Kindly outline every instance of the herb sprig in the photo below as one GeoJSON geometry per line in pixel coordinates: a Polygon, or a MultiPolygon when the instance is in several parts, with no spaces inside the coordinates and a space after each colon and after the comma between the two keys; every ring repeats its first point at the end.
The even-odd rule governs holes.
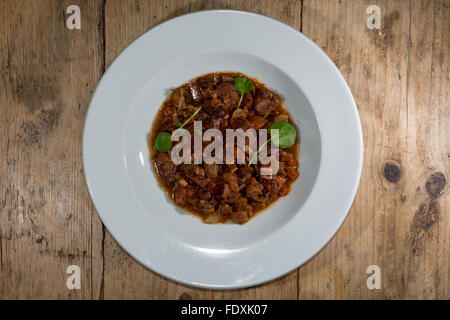
{"type": "MultiPolygon", "coordinates": [[[[156,137],[154,145],[155,149],[161,152],[168,152],[172,146],[172,141],[171,139],[172,135],[168,132],[159,132],[157,136],[156,137]]],[[[181,124],[180,120],[175,125],[179,128],[175,131],[175,135],[178,131],[182,130],[184,126],[192,120],[198,113],[202,108],[204,106],[200,106],[185,122],[181,124]]]]}
{"type": "Polygon", "coordinates": [[[271,138],[264,143],[257,151],[249,162],[248,166],[250,166],[263,148],[271,141],[276,145],[282,148],[289,148],[295,143],[296,139],[297,132],[294,126],[293,126],[287,122],[283,121],[281,122],[277,122],[273,123],[270,127],[270,132],[271,138]]]}
{"type": "Polygon", "coordinates": [[[248,79],[241,77],[237,77],[239,78],[235,78],[234,83],[235,88],[241,93],[240,101],[239,102],[237,108],[239,108],[242,102],[244,94],[249,92],[253,90],[253,86],[251,81],[248,79]]]}

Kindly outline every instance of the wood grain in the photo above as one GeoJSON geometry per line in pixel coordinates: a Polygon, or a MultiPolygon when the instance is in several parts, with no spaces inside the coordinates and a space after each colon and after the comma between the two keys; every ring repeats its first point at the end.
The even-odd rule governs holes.
{"type": "Polygon", "coordinates": [[[350,212],[343,225],[329,244],[313,259],[300,269],[299,285],[301,298],[401,299],[406,298],[448,299],[450,295],[449,281],[450,237],[448,210],[448,194],[432,196],[425,187],[432,174],[440,173],[448,180],[448,159],[449,65],[448,56],[450,43],[448,33],[450,18],[448,1],[307,1],[303,3],[303,32],[319,45],[337,65],[348,82],[357,103],[362,123],[365,147],[363,171],[357,196],[350,212]],[[371,4],[379,4],[382,14],[381,30],[370,30],[364,27],[367,18],[366,9],[371,4]],[[369,290],[366,285],[366,268],[371,265],[379,265],[382,275],[382,290],[369,290]]]}
{"type": "Polygon", "coordinates": [[[253,299],[450,299],[450,225],[448,213],[449,105],[450,1],[313,0],[293,1],[198,0],[54,1],[0,1],[0,148],[1,152],[0,229],[0,299],[253,299]],[[89,199],[82,172],[81,141],[84,120],[90,99],[101,75],[119,53],[134,39],[155,25],[181,14],[213,8],[228,8],[252,11],[274,17],[301,31],[321,47],[338,66],[348,83],[357,102],[364,134],[364,164],[360,187],[350,213],[336,235],[324,249],[302,267],[279,279],[258,287],[241,290],[215,291],[187,287],[162,278],[142,266],[126,254],[103,227],[89,199]],[[82,30],[69,31],[65,26],[65,10],[70,3],[81,6],[82,30]],[[80,266],[82,274],[82,290],[68,290],[66,268],[73,264],[80,266]],[[378,265],[382,273],[382,289],[370,291],[366,285],[368,265],[378,265]],[[368,30],[366,8],[373,4],[380,6],[382,15],[381,30],[368,30]]]}
{"type": "Polygon", "coordinates": [[[80,4],[83,14],[82,31],[68,31],[65,26],[65,11],[70,1],[30,1],[4,1],[0,2],[1,26],[0,66],[1,70],[0,107],[1,139],[1,166],[0,239],[1,251],[0,298],[6,299],[53,298],[77,298],[90,299],[99,286],[99,275],[102,258],[95,230],[101,225],[89,198],[83,177],[81,155],[81,139],[85,115],[92,94],[101,75],[101,51],[102,35],[99,31],[101,2],[91,1],[80,4]],[[68,291],[66,287],[67,267],[73,264],[81,267],[81,290],[68,291]]]}

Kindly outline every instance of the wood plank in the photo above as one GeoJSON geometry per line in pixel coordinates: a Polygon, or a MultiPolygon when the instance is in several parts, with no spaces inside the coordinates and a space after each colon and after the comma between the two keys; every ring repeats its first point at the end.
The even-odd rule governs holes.
{"type": "Polygon", "coordinates": [[[331,242],[315,257],[300,269],[299,283],[300,297],[305,299],[328,298],[348,299],[431,298],[448,299],[450,295],[449,266],[449,240],[448,194],[445,186],[448,179],[448,111],[449,65],[448,56],[450,43],[448,35],[450,16],[448,1],[316,1],[304,0],[303,5],[303,33],[322,47],[343,73],[355,97],[360,112],[365,144],[363,171],[359,190],[351,210],[343,225],[331,242]],[[378,265],[381,269],[383,287],[379,290],[369,290],[366,285],[368,265],[378,265]],[[381,30],[366,29],[367,7],[373,4],[379,5],[382,13],[381,30]]]}
{"type": "Polygon", "coordinates": [[[0,93],[1,155],[0,246],[0,299],[65,298],[91,298],[94,292],[99,290],[96,271],[102,260],[101,254],[96,248],[90,233],[100,224],[88,196],[82,171],[81,150],[81,138],[85,114],[93,91],[100,77],[102,55],[100,25],[100,0],[81,3],[82,21],[82,30],[70,31],[65,27],[65,11],[70,1],[30,1],[1,1],[0,6],[0,36],[2,44],[0,50],[1,86],[0,93]],[[81,268],[81,290],[69,291],[66,287],[66,268],[73,263],[81,268]]]}
{"type": "Polygon", "coordinates": [[[405,274],[404,297],[408,299],[414,298],[427,299],[450,299],[450,226],[448,185],[450,139],[449,135],[450,87],[450,62],[449,58],[450,46],[450,1],[423,1],[421,2],[412,2],[410,35],[408,85],[407,133],[405,137],[407,148],[407,163],[411,165],[412,172],[410,205],[413,209],[407,213],[410,219],[401,221],[409,226],[405,244],[403,272],[405,274]]]}
{"type": "MultiPolygon", "coordinates": [[[[145,299],[151,298],[168,299],[189,299],[212,298],[247,299],[295,299],[297,295],[297,270],[285,277],[260,287],[243,290],[229,291],[224,292],[198,289],[188,287],[166,280],[143,267],[126,254],[117,244],[107,232],[105,239],[105,264],[104,299],[145,299]]],[[[169,1],[107,1],[105,13],[106,21],[106,64],[109,65],[113,60],[130,42],[153,26],[173,17],[186,13],[205,9],[220,8],[228,8],[252,11],[268,15],[285,22],[298,29],[300,28],[300,15],[301,5],[300,1],[244,1],[186,1],[173,0],[169,1]]]]}
{"type": "Polygon", "coordinates": [[[65,26],[65,9],[72,2],[48,0],[38,1],[23,0],[0,3],[0,151],[2,155],[0,163],[0,299],[68,298],[73,299],[123,298],[196,299],[202,298],[255,299],[337,298],[368,299],[405,298],[450,299],[450,224],[448,215],[449,99],[450,4],[448,0],[418,1],[317,1],[223,0],[117,1],[101,0],[81,2],[82,31],[68,31],[65,26]],[[103,71],[132,40],[156,24],[184,13],[213,8],[228,8],[252,11],[271,16],[299,29],[324,49],[339,68],[348,82],[357,102],[362,122],[365,146],[363,175],[355,202],[343,226],[329,244],[300,270],[265,285],[243,290],[221,291],[202,290],[180,285],[154,274],[129,257],[104,230],[88,196],[82,171],[81,138],[86,111],[94,90],[103,71]],[[82,290],[69,291],[66,287],[66,267],[72,264],[80,266],[82,274],[82,290]],[[382,27],[380,31],[366,29],[367,6],[378,4],[382,12],[382,27]],[[379,265],[382,273],[382,290],[368,290],[366,268],[371,264],[379,265]]]}

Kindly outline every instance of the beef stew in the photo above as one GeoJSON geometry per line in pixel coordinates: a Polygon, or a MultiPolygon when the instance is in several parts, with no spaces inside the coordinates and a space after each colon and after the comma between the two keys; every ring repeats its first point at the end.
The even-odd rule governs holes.
{"type": "MultiPolygon", "coordinates": [[[[206,223],[221,223],[229,221],[239,224],[245,223],[259,212],[290,192],[292,183],[299,177],[297,156],[299,152],[298,138],[293,146],[279,150],[279,165],[277,173],[269,176],[261,174],[261,163],[248,164],[251,159],[246,155],[245,164],[204,164],[185,163],[177,165],[172,161],[170,152],[162,152],[155,148],[155,140],[160,132],[172,132],[183,126],[189,133],[194,134],[194,120],[202,122],[202,131],[213,128],[225,133],[225,129],[269,129],[271,124],[278,122],[294,123],[289,113],[283,104],[281,96],[257,80],[237,72],[218,72],[204,75],[191,80],[173,90],[158,111],[148,137],[148,143],[152,165],[158,181],[176,205],[198,216],[206,223]],[[234,83],[236,78],[243,78],[251,81],[251,90],[244,92],[238,91],[234,83]]],[[[209,143],[203,141],[203,149],[209,143]]]]}

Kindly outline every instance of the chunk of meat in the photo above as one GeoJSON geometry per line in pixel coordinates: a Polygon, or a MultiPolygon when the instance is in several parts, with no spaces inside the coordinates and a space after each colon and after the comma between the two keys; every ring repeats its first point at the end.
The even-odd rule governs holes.
{"type": "Polygon", "coordinates": [[[187,118],[191,116],[197,109],[194,105],[188,104],[182,104],[177,110],[178,115],[186,120],[187,120],[187,118]]]}
{"type": "Polygon", "coordinates": [[[223,175],[223,180],[229,184],[231,190],[233,191],[237,191],[239,187],[238,184],[238,179],[237,175],[229,172],[225,172],[223,175]]]}
{"type": "Polygon", "coordinates": [[[271,92],[273,94],[272,97],[271,102],[277,107],[281,104],[282,100],[282,99],[277,93],[271,92]]]}
{"type": "Polygon", "coordinates": [[[199,192],[199,198],[205,200],[210,200],[212,197],[212,195],[210,191],[205,191],[203,188],[203,190],[199,192]]]}
{"type": "Polygon", "coordinates": [[[252,184],[247,185],[246,190],[246,196],[251,199],[257,201],[259,201],[261,196],[263,195],[263,192],[264,186],[261,184],[258,183],[254,185],[252,184]]]}
{"type": "Polygon", "coordinates": [[[287,195],[289,192],[289,186],[284,186],[280,189],[279,194],[280,197],[287,195]]]}
{"type": "Polygon", "coordinates": [[[214,119],[208,119],[210,120],[206,121],[206,124],[205,128],[209,128],[220,129],[221,127],[221,125],[222,119],[218,118],[214,119]]]}
{"type": "Polygon", "coordinates": [[[285,170],[286,166],[285,162],[279,162],[278,174],[282,176],[285,176],[286,172],[285,170]]]}
{"type": "Polygon", "coordinates": [[[243,166],[244,167],[240,167],[238,171],[240,175],[245,176],[243,175],[252,174],[254,171],[253,167],[243,166]]]}
{"type": "Polygon", "coordinates": [[[258,113],[259,114],[265,117],[267,117],[275,108],[271,105],[269,100],[265,99],[260,99],[255,105],[255,109],[258,113]]]}
{"type": "Polygon", "coordinates": [[[189,178],[198,186],[202,188],[206,188],[208,185],[210,181],[210,179],[205,177],[199,176],[190,176],[189,178]]]}
{"type": "Polygon", "coordinates": [[[211,114],[215,112],[221,105],[222,107],[222,103],[219,99],[215,98],[213,98],[211,99],[205,100],[205,101],[204,105],[206,110],[208,110],[211,114]]]}
{"type": "Polygon", "coordinates": [[[247,219],[249,218],[248,215],[247,211],[233,211],[235,212],[231,212],[231,218],[232,222],[237,223],[235,224],[240,224],[244,223],[249,220],[247,219]]]}
{"type": "Polygon", "coordinates": [[[193,189],[189,188],[180,188],[174,190],[173,195],[174,200],[177,205],[184,206],[186,205],[188,200],[192,195],[194,193],[193,189]]]}
{"type": "Polygon", "coordinates": [[[220,207],[220,213],[224,215],[228,215],[231,214],[232,210],[232,207],[228,204],[222,204],[220,207]]]}
{"type": "Polygon", "coordinates": [[[218,197],[223,199],[228,198],[232,196],[232,193],[230,187],[227,183],[219,183],[216,187],[216,194],[218,197]]]}
{"type": "Polygon", "coordinates": [[[188,86],[190,93],[192,97],[195,102],[200,102],[203,97],[203,93],[202,91],[196,82],[192,83],[191,82],[188,86]]]}
{"type": "Polygon", "coordinates": [[[248,129],[250,129],[252,126],[251,122],[247,119],[234,119],[236,120],[232,121],[231,125],[233,129],[241,129],[245,131],[248,129]]]}
{"type": "Polygon", "coordinates": [[[228,128],[229,120],[228,122],[226,115],[223,120],[221,122],[221,129],[225,129],[228,128]]]}
{"type": "Polygon", "coordinates": [[[204,176],[205,176],[205,170],[198,165],[194,165],[194,167],[193,171],[195,175],[204,176]]]}
{"type": "Polygon", "coordinates": [[[214,212],[215,210],[214,205],[205,200],[201,199],[203,200],[199,200],[197,204],[197,207],[200,212],[204,214],[209,214],[214,212]]]}
{"type": "Polygon", "coordinates": [[[235,198],[232,204],[234,211],[238,211],[247,210],[248,204],[248,199],[243,197],[237,197],[239,198],[235,198]]]}
{"type": "Polygon", "coordinates": [[[245,119],[247,116],[247,112],[244,110],[240,108],[238,108],[233,112],[232,117],[232,119],[245,119]]]}
{"type": "Polygon", "coordinates": [[[286,183],[287,179],[280,176],[276,176],[274,180],[275,188],[275,190],[273,191],[278,192],[281,188],[282,186],[286,183]]]}
{"type": "Polygon", "coordinates": [[[288,122],[288,118],[289,119],[287,114],[281,114],[274,117],[274,122],[288,122]]]}
{"type": "Polygon", "coordinates": [[[254,170],[252,167],[244,166],[241,167],[240,167],[238,172],[239,178],[239,183],[243,184],[250,180],[254,171],[254,170]]]}
{"type": "Polygon", "coordinates": [[[293,181],[294,180],[296,180],[299,175],[297,171],[293,170],[289,171],[287,175],[289,179],[293,181]]]}
{"type": "Polygon", "coordinates": [[[231,173],[235,173],[238,169],[239,168],[235,165],[237,164],[229,164],[228,166],[227,164],[228,171],[231,173]]]}
{"type": "Polygon", "coordinates": [[[244,184],[252,178],[252,174],[250,173],[248,173],[239,177],[239,183],[244,184]]]}
{"type": "Polygon", "coordinates": [[[279,157],[281,161],[288,162],[295,159],[294,158],[294,157],[292,153],[282,150],[280,150],[279,157]]]}
{"type": "Polygon", "coordinates": [[[266,124],[268,120],[263,117],[259,116],[254,116],[250,118],[249,117],[250,124],[251,122],[251,127],[256,130],[258,130],[264,127],[266,124]]]}
{"type": "Polygon", "coordinates": [[[224,75],[222,75],[222,81],[225,82],[234,82],[234,78],[230,76],[224,75]]]}
{"type": "Polygon", "coordinates": [[[178,180],[178,184],[183,187],[187,187],[188,185],[188,183],[185,179],[181,178],[178,180]]]}
{"type": "Polygon", "coordinates": [[[254,102],[253,95],[250,93],[245,93],[241,105],[242,108],[247,111],[251,109],[252,109],[253,105],[253,100],[254,102]]]}
{"type": "Polygon", "coordinates": [[[181,170],[188,179],[193,182],[198,186],[202,188],[205,188],[210,182],[212,180],[205,176],[205,172],[203,168],[202,169],[199,165],[187,164],[183,164],[181,170]]]}
{"type": "Polygon", "coordinates": [[[276,110],[276,109],[281,102],[281,97],[277,94],[266,88],[259,88],[256,93],[255,101],[255,105],[254,107],[257,113],[264,117],[266,117],[271,113],[276,110]]]}
{"type": "Polygon", "coordinates": [[[171,96],[172,98],[171,100],[173,104],[176,108],[181,108],[186,105],[185,98],[184,93],[185,95],[184,89],[182,88],[178,88],[174,90],[171,96]]]}
{"type": "Polygon", "coordinates": [[[215,164],[205,164],[204,167],[205,172],[208,177],[214,179],[212,178],[216,178],[218,176],[220,168],[220,165],[213,163],[215,164]]]}
{"type": "Polygon", "coordinates": [[[223,105],[223,102],[219,99],[216,91],[212,89],[209,88],[204,91],[203,97],[204,95],[204,105],[206,110],[211,114],[217,113],[217,109],[223,105]]]}
{"type": "Polygon", "coordinates": [[[160,153],[160,156],[155,159],[153,163],[156,171],[162,177],[172,183],[177,180],[176,169],[176,168],[175,164],[171,161],[170,156],[166,153],[160,153]]]}
{"type": "Polygon", "coordinates": [[[209,224],[215,224],[220,223],[223,219],[223,217],[221,213],[219,212],[213,212],[213,213],[205,215],[203,222],[209,224]]]}
{"type": "Polygon", "coordinates": [[[223,83],[219,85],[218,85],[215,91],[216,91],[217,95],[222,99],[223,103],[223,108],[225,109],[229,109],[233,107],[236,107],[240,99],[240,96],[238,92],[232,83],[223,83]]]}

